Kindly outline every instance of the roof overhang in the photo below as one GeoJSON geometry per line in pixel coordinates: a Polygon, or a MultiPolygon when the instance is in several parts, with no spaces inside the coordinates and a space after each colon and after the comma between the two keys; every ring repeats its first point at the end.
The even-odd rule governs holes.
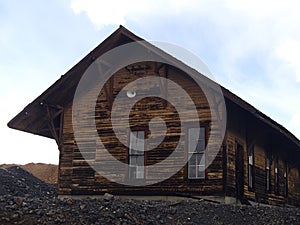
{"type": "MultiPolygon", "coordinates": [[[[114,48],[130,42],[139,41],[144,41],[143,39],[137,36],[125,28],[121,26],[113,33],[74,66],[64,75],[53,84],[32,102],[28,105],[8,123],[8,127],[15,129],[46,137],[50,138],[54,138],[48,126],[47,113],[44,106],[47,105],[58,110],[72,102],[76,88],[85,71],[93,61],[106,52],[114,48]]],[[[240,107],[248,112],[278,133],[278,132],[299,148],[300,146],[300,142],[294,135],[281,125],[276,122],[239,97],[223,87],[221,87],[224,97],[235,103],[240,107]]],[[[164,57],[174,65],[180,65],[180,68],[184,67],[186,71],[199,74],[205,79],[212,83],[216,83],[202,74],[160,49],[147,42],[142,42],[144,46],[160,56],[164,57]]]]}

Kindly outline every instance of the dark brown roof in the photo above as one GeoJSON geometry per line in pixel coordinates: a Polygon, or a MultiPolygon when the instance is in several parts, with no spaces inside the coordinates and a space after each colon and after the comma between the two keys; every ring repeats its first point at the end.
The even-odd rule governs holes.
{"type": "MultiPolygon", "coordinates": [[[[47,114],[43,106],[44,103],[56,107],[65,106],[72,101],[76,88],[84,72],[94,60],[106,52],[118,46],[135,41],[142,41],[143,39],[137,36],[125,28],[121,26],[119,28],[74,66],[64,75],[53,84],[32,102],[28,105],[8,123],[8,127],[15,129],[43,136],[50,138],[54,138],[48,128],[47,118],[47,114]]],[[[300,147],[300,142],[294,135],[281,125],[276,122],[239,97],[223,87],[221,87],[225,97],[236,104],[240,107],[248,112],[268,126],[281,134],[297,146],[300,147]]],[[[154,52],[167,58],[171,61],[182,64],[192,72],[200,73],[167,53],[158,48],[155,47],[149,43],[146,47],[150,48],[154,52]]]]}

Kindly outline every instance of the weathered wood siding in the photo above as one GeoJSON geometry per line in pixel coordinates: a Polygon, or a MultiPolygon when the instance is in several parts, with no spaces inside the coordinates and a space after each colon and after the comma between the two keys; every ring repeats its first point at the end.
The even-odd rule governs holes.
{"type": "MultiPolygon", "coordinates": [[[[227,131],[226,140],[227,150],[226,159],[227,163],[226,182],[226,195],[234,197],[236,196],[236,144],[238,143],[243,146],[244,153],[244,157],[248,156],[247,155],[246,148],[246,141],[245,120],[242,115],[237,109],[233,109],[234,105],[230,102],[226,100],[227,114],[227,131]]],[[[247,173],[247,169],[245,167],[243,172],[247,173]]]]}
{"type": "Polygon", "coordinates": [[[288,191],[289,189],[288,197],[288,203],[292,204],[293,205],[300,205],[299,200],[300,202],[300,182],[299,169],[298,168],[294,166],[289,169],[288,178],[288,191]]]}
{"type": "Polygon", "coordinates": [[[231,196],[236,196],[236,176],[235,171],[236,155],[236,144],[238,143],[243,146],[244,154],[244,199],[263,203],[280,205],[287,204],[291,204],[295,205],[300,203],[299,193],[299,160],[293,159],[293,154],[289,155],[288,148],[289,148],[289,144],[283,142],[279,136],[271,131],[264,125],[252,116],[246,113],[233,103],[228,101],[227,104],[228,117],[227,124],[227,134],[226,138],[227,150],[226,195],[231,196]],[[249,188],[249,171],[248,152],[251,146],[254,150],[253,187],[254,188],[249,188]],[[269,192],[267,191],[266,164],[266,155],[271,154],[270,161],[270,171],[271,175],[270,177],[271,183],[269,192]],[[275,190],[275,161],[278,157],[278,167],[279,187],[277,194],[275,190]],[[286,161],[288,165],[288,192],[286,195],[285,186],[286,181],[284,177],[285,165],[286,161]]]}
{"type": "MultiPolygon", "coordinates": [[[[206,170],[206,179],[191,180],[187,179],[187,165],[170,178],[159,183],[143,187],[126,186],[110,181],[93,170],[90,165],[99,166],[103,172],[111,173],[111,168],[104,166],[113,163],[104,157],[103,147],[95,141],[94,127],[84,122],[95,116],[97,133],[106,150],[118,160],[124,163],[124,168],[114,169],[115,175],[119,179],[127,179],[127,175],[122,172],[128,171],[128,147],[124,146],[117,138],[112,128],[110,110],[114,99],[127,84],[141,77],[150,76],[159,76],[156,72],[157,64],[150,62],[138,64],[142,68],[148,68],[143,71],[131,72],[124,68],[119,71],[106,83],[106,87],[100,91],[92,87],[82,95],[82,101],[90,98],[96,94],[98,95],[95,111],[82,116],[81,143],[85,143],[83,149],[79,150],[75,140],[72,124],[72,103],[64,109],[63,140],[60,156],[58,194],[66,195],[75,194],[101,194],[108,192],[119,194],[130,194],[145,195],[149,194],[168,195],[177,194],[200,195],[223,195],[236,197],[238,193],[236,172],[237,160],[236,149],[239,144],[243,158],[243,170],[244,174],[242,196],[241,201],[250,200],[263,203],[280,205],[285,204],[299,204],[300,200],[299,165],[299,155],[292,145],[252,115],[230,101],[226,99],[227,115],[227,130],[224,144],[218,152],[206,152],[206,160],[210,159],[216,155],[212,163],[206,170]],[[253,188],[249,188],[248,152],[253,147],[254,156],[253,177],[253,188]],[[270,175],[270,191],[266,191],[266,159],[267,151],[271,156],[270,175]],[[275,158],[278,158],[278,166],[279,188],[277,193],[275,190],[275,158]],[[285,162],[288,162],[288,194],[285,190],[285,180],[284,176],[285,162]]],[[[141,100],[132,107],[129,118],[130,127],[148,127],[149,121],[155,117],[159,117],[165,121],[167,128],[166,136],[163,142],[153,150],[147,151],[146,155],[145,166],[155,164],[163,160],[173,152],[177,145],[180,135],[186,141],[178,147],[182,150],[181,154],[177,154],[171,166],[160,168],[162,173],[168,172],[172,167],[187,157],[187,130],[190,124],[181,131],[181,125],[178,113],[174,106],[159,98],[153,97],[141,100]]],[[[181,71],[170,66],[162,72],[159,75],[175,82],[187,92],[195,103],[201,126],[206,128],[206,142],[209,136],[212,141],[212,150],[220,135],[214,128],[216,133],[212,133],[211,123],[216,117],[210,109],[206,97],[193,80],[187,76],[181,71]]],[[[175,97],[175,104],[185,100],[167,85],[163,83],[160,88],[146,85],[161,93],[166,86],[175,97]]],[[[117,108],[119,117],[127,117],[122,106],[117,108]]],[[[128,131],[123,138],[129,140],[129,127],[125,124],[121,124],[120,127],[125,127],[128,131]]],[[[77,113],[82,113],[85,109],[83,104],[77,113]]],[[[151,180],[151,175],[146,171],[147,179],[151,180]]],[[[123,102],[125,106],[128,100],[125,96],[123,102]]],[[[185,112],[188,116],[190,112],[188,108],[185,112]]],[[[158,132],[152,136],[160,135],[158,132]]],[[[187,120],[183,122],[195,122],[187,120]]]]}
{"type": "MultiPolygon", "coordinates": [[[[88,159],[84,159],[75,142],[72,125],[72,106],[71,104],[64,110],[63,145],[61,151],[60,162],[59,194],[100,194],[107,192],[122,194],[171,194],[188,193],[192,195],[199,195],[208,194],[223,195],[223,183],[224,179],[223,174],[223,148],[218,152],[206,152],[207,161],[217,154],[213,162],[206,171],[206,178],[203,180],[187,180],[187,167],[184,167],[173,176],[165,181],[145,187],[131,187],[118,184],[108,180],[93,170],[87,162],[100,167],[105,171],[105,163],[110,163],[104,158],[103,153],[93,137],[92,128],[87,126],[82,129],[82,137],[87,146],[84,150],[84,155],[89,155],[88,159]]],[[[174,107],[163,100],[158,98],[148,98],[138,102],[132,109],[130,113],[130,126],[135,127],[147,127],[150,119],[157,116],[164,120],[167,125],[167,133],[163,143],[153,150],[147,152],[146,157],[146,166],[155,164],[164,159],[172,153],[177,145],[180,134],[185,141],[188,126],[184,128],[184,132],[181,134],[179,117],[174,107]]],[[[130,73],[124,68],[117,72],[107,84],[113,87],[111,97],[107,93],[103,90],[100,92],[94,112],[84,116],[82,120],[95,116],[96,120],[96,125],[99,136],[106,149],[118,160],[124,163],[128,163],[128,148],[121,143],[116,137],[112,129],[110,114],[111,101],[108,99],[115,98],[124,86],[135,79],[146,76],[157,76],[154,63],[147,62],[148,71],[142,71],[135,73],[130,73]]],[[[212,133],[210,125],[212,120],[217,115],[212,115],[207,101],[203,93],[193,80],[177,69],[169,66],[167,74],[162,74],[159,76],[165,76],[178,84],[190,95],[196,106],[201,126],[205,126],[206,130],[206,139],[210,136],[213,145],[220,138],[220,133],[212,133]]],[[[180,161],[185,160],[186,154],[186,142],[179,148],[183,149],[183,154],[177,155],[171,168],[180,161]]],[[[99,90],[92,88],[82,96],[82,100],[91,96],[95,93],[99,93],[99,90]]],[[[175,101],[181,102],[186,100],[176,94],[176,90],[169,90],[168,86],[168,91],[176,96],[175,101]]],[[[119,110],[119,116],[126,116],[120,107],[119,110]]],[[[169,168],[161,168],[162,173],[168,171],[169,168]]],[[[120,171],[115,170],[115,175],[120,176],[120,171]]],[[[126,104],[126,98],[124,98],[124,104],[126,104]]],[[[126,166],[121,170],[127,170],[126,166]]],[[[189,114],[188,109],[185,113],[189,114]]]]}

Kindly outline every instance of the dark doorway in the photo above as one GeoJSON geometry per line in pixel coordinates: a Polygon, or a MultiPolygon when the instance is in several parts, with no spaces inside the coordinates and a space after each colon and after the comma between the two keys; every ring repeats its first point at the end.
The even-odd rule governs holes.
{"type": "Polygon", "coordinates": [[[244,150],[242,145],[238,143],[236,143],[236,147],[235,154],[236,158],[235,165],[236,174],[235,172],[236,178],[236,195],[237,199],[242,200],[244,193],[244,150]]]}

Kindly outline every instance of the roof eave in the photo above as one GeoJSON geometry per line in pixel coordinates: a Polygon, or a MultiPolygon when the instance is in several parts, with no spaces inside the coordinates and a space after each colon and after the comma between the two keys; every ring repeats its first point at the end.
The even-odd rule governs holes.
{"type": "MultiPolygon", "coordinates": [[[[26,114],[34,109],[37,110],[40,105],[40,103],[45,101],[50,96],[58,90],[61,86],[75,75],[79,77],[83,75],[76,72],[86,67],[101,54],[102,54],[111,49],[116,41],[123,36],[128,38],[134,41],[143,41],[143,39],[134,34],[122,26],[121,26],[94,49],[82,59],[54,83],[32,102],[28,105],[8,123],[8,127],[46,137],[53,138],[46,135],[33,129],[29,129],[24,126],[21,126],[20,123],[26,114]]],[[[276,122],[258,110],[254,107],[225,88],[221,87],[223,91],[225,97],[236,103],[240,107],[244,109],[269,126],[283,134],[287,138],[299,147],[300,147],[300,142],[294,135],[281,125],[276,122]]],[[[174,61],[191,69],[191,71],[203,75],[194,69],[177,59],[173,56],[158,48],[147,42],[145,47],[149,47],[156,52],[163,53],[164,57],[168,57],[169,60],[174,61]]],[[[211,82],[215,82],[208,78],[211,82]]]]}

